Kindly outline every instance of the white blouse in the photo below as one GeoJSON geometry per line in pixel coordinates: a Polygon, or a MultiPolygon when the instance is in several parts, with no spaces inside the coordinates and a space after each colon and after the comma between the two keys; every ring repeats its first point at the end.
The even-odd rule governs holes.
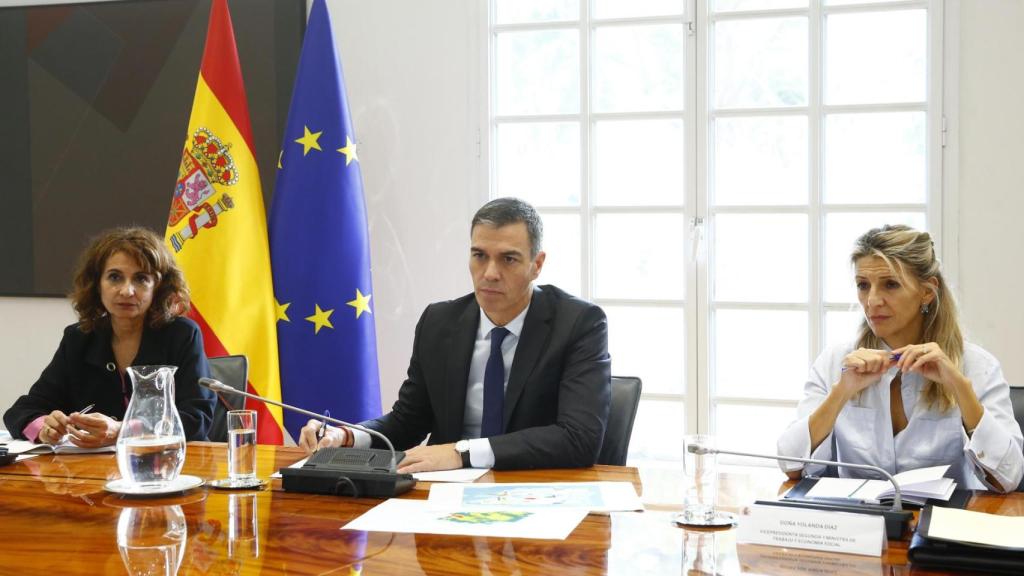
{"type": "MultiPolygon", "coordinates": [[[[840,380],[843,358],[856,347],[851,343],[827,348],[812,365],[809,378],[804,387],[804,396],[797,408],[798,416],[780,436],[777,446],[779,455],[875,465],[893,474],[912,469],[947,464],[951,464],[946,476],[955,479],[959,487],[971,489],[995,489],[984,479],[987,471],[1008,491],[1014,491],[1024,474],[1023,433],[1014,418],[1008,384],[995,357],[980,347],[965,342],[962,372],[971,382],[984,411],[980,421],[970,438],[964,429],[959,408],[954,406],[945,413],[919,403],[920,392],[925,382],[919,374],[903,374],[901,386],[903,405],[907,412],[908,426],[894,437],[890,409],[890,383],[897,374],[897,367],[889,368],[878,383],[864,390],[858,398],[851,399],[841,410],[831,434],[825,438],[814,452],[810,453],[809,417],[825,399],[833,385],[840,380]]],[[[804,476],[822,474],[823,466],[780,461],[783,472],[804,469],[804,476]]],[[[839,477],[871,477],[871,471],[838,467],[839,477]]]]}

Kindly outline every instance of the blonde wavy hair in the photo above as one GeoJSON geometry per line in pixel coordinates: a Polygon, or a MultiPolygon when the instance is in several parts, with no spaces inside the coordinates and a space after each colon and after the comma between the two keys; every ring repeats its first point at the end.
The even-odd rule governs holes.
{"type": "MultiPolygon", "coordinates": [[[[933,301],[921,310],[924,317],[921,342],[936,342],[957,368],[961,369],[964,344],[958,321],[958,313],[954,299],[941,273],[941,265],[934,252],[934,244],[929,234],[903,225],[887,225],[872,229],[857,239],[850,261],[855,266],[858,260],[865,257],[876,256],[885,261],[894,274],[901,279],[912,278],[923,287],[932,291],[934,296],[933,301]],[[937,281],[934,285],[928,281],[932,278],[937,281]]],[[[927,381],[921,393],[921,398],[926,406],[946,412],[954,405],[954,398],[937,382],[927,381]]],[[[858,348],[881,349],[884,343],[871,329],[865,318],[859,328],[858,348]]]]}

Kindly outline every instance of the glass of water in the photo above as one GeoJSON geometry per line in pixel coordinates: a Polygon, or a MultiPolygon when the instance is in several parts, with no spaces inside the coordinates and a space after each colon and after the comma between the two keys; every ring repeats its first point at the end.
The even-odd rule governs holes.
{"type": "Polygon", "coordinates": [[[257,435],[256,431],[257,415],[255,410],[232,410],[227,413],[228,447],[228,476],[231,483],[244,484],[256,482],[256,451],[257,435]]]}
{"type": "Polygon", "coordinates": [[[691,449],[691,447],[714,448],[716,443],[711,435],[685,435],[684,442],[684,503],[683,512],[675,516],[675,523],[693,526],[719,526],[730,525],[735,521],[730,514],[717,513],[715,509],[718,480],[716,460],[715,454],[691,449]]]}

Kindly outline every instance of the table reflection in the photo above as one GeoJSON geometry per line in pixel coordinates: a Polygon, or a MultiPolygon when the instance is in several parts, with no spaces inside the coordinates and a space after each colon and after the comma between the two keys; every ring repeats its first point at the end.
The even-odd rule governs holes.
{"type": "Polygon", "coordinates": [[[122,560],[128,573],[132,575],[147,576],[172,576],[177,574],[183,558],[187,536],[186,517],[180,505],[171,506],[131,507],[121,510],[117,527],[117,543],[122,560]]]}
{"type": "Polygon", "coordinates": [[[716,574],[717,559],[716,532],[711,532],[683,530],[683,568],[682,573],[688,576],[695,575],[711,575],[716,574]]]}
{"type": "Polygon", "coordinates": [[[245,493],[243,494],[231,494],[229,498],[228,519],[228,557],[242,561],[260,556],[259,531],[259,525],[256,493],[245,493]]]}

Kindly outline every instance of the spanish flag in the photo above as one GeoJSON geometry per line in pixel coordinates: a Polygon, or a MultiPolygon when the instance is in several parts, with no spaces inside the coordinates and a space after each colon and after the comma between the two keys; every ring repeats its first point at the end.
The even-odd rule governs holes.
{"type": "MultiPolygon", "coordinates": [[[[246,354],[249,364],[249,392],[280,401],[281,396],[276,331],[276,311],[272,283],[265,211],[256,161],[248,108],[227,0],[213,0],[205,48],[166,231],[166,241],[185,274],[193,296],[191,316],[202,328],[207,356],[246,354]]],[[[283,438],[281,409],[248,399],[247,406],[258,411],[258,439],[260,443],[281,444],[283,438]]]]}

